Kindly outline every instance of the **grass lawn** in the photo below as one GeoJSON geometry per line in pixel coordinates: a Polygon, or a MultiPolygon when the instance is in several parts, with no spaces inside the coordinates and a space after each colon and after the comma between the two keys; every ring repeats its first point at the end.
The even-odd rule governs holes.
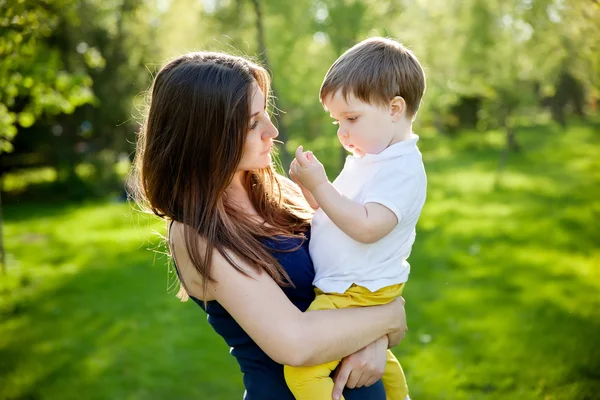
{"type": "MultiPolygon", "coordinates": [[[[600,124],[575,124],[565,133],[549,127],[530,127],[517,130],[524,152],[512,155],[495,189],[496,168],[503,137],[499,133],[467,134],[456,140],[424,134],[421,144],[428,170],[429,196],[419,225],[417,241],[411,257],[412,273],[405,293],[410,330],[407,338],[395,351],[404,367],[414,399],[600,399],[600,124]]],[[[202,311],[192,302],[182,304],[174,297],[173,275],[169,273],[158,236],[152,230],[164,233],[164,224],[133,211],[125,204],[108,203],[62,204],[23,203],[6,205],[4,231],[8,256],[8,274],[0,279],[0,399],[239,399],[243,390],[240,373],[224,342],[211,330],[202,311]]]]}

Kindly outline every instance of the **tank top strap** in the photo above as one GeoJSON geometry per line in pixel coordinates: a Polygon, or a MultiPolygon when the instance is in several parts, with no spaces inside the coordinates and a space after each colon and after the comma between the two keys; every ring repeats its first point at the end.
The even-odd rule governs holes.
{"type": "Polygon", "coordinates": [[[180,272],[177,265],[176,256],[174,249],[174,247],[171,240],[171,233],[175,220],[171,220],[168,225],[167,234],[167,243],[168,249],[172,259],[174,268],[177,275],[182,285],[183,285],[183,283],[180,272]]]}

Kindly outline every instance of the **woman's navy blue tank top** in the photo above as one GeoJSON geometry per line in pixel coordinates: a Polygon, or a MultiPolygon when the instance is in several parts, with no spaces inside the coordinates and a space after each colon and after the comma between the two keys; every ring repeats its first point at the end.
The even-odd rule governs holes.
{"type": "MultiPolygon", "coordinates": [[[[231,353],[238,361],[243,377],[243,382],[246,389],[243,400],[294,400],[293,396],[286,385],[283,372],[283,366],[270,359],[246,333],[228,312],[216,301],[208,301],[206,309],[202,300],[191,297],[208,314],[208,321],[213,328],[225,341],[231,348],[231,353]]],[[[300,245],[301,239],[291,238],[265,239],[262,243],[272,250],[273,255],[286,271],[296,287],[281,287],[291,302],[304,312],[313,300],[315,295],[312,284],[314,276],[314,268],[309,255],[307,239],[297,250],[289,251],[300,245]]],[[[385,393],[381,380],[374,385],[351,390],[347,388],[343,393],[346,400],[385,400],[385,393]]]]}

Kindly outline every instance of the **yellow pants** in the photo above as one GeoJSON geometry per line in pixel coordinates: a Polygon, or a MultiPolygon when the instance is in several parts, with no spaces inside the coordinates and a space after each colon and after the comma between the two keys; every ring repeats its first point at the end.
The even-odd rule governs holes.
{"type": "MultiPolygon", "coordinates": [[[[333,381],[330,377],[331,372],[337,367],[341,360],[337,360],[326,364],[308,367],[298,367],[284,366],[285,381],[297,400],[330,400],[334,386],[333,381]]],[[[344,294],[332,293],[324,293],[318,289],[315,289],[317,295],[308,310],[322,310],[380,305],[388,303],[402,294],[404,283],[383,288],[373,293],[362,286],[352,285],[344,294]]],[[[404,400],[408,395],[408,389],[403,371],[398,361],[392,352],[388,350],[385,371],[382,379],[385,389],[387,400],[404,400]]]]}

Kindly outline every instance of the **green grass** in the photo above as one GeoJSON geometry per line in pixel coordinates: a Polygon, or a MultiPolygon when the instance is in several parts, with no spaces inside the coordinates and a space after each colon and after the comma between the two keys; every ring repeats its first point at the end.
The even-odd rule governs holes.
{"type": "MultiPolygon", "coordinates": [[[[406,340],[395,351],[405,369],[413,399],[600,399],[600,125],[578,124],[563,133],[549,127],[526,127],[517,131],[525,151],[513,155],[495,188],[497,162],[503,140],[499,133],[467,134],[455,141],[423,132],[421,144],[428,170],[429,196],[419,225],[417,241],[411,257],[412,273],[405,293],[410,330],[406,340]]],[[[203,312],[193,303],[179,303],[169,286],[173,281],[154,230],[164,233],[164,224],[129,209],[127,205],[104,203],[45,205],[38,203],[9,204],[4,211],[9,273],[0,282],[0,399],[239,399],[243,390],[239,370],[222,339],[212,332],[203,312]]]]}

